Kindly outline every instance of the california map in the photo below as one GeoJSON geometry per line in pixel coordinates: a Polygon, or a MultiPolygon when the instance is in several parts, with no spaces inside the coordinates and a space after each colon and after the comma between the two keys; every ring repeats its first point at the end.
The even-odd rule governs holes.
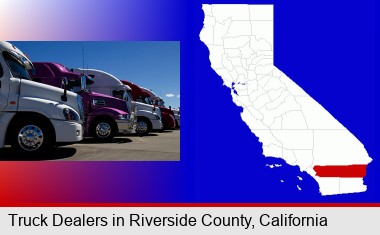
{"type": "Polygon", "coordinates": [[[319,190],[322,195],[329,195],[364,192],[368,189],[363,180],[366,174],[366,167],[372,161],[363,144],[322,106],[274,65],[273,14],[273,5],[213,4],[215,5],[203,5],[204,19],[204,26],[200,33],[200,40],[207,46],[212,69],[222,78],[224,85],[231,89],[232,100],[238,106],[242,107],[241,117],[253,134],[257,136],[262,144],[263,154],[266,157],[282,158],[289,165],[297,166],[316,180],[319,186],[319,190]]]}

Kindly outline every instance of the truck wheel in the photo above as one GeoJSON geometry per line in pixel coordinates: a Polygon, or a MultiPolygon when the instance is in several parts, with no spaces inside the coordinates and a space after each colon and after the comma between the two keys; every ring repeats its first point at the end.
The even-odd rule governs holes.
{"type": "Polygon", "coordinates": [[[98,120],[93,126],[93,131],[92,129],[93,136],[97,139],[107,141],[111,140],[114,138],[116,131],[115,125],[110,121],[108,120],[98,120]]]}
{"type": "Polygon", "coordinates": [[[12,129],[11,138],[11,145],[13,149],[17,152],[24,154],[32,154],[41,153],[48,150],[52,148],[54,138],[53,133],[49,126],[42,122],[36,119],[32,119],[28,120],[22,120],[18,121],[12,129]]]}
{"type": "Polygon", "coordinates": [[[151,126],[150,122],[145,119],[146,118],[140,118],[142,119],[138,119],[137,122],[136,133],[140,135],[146,135],[150,132],[151,128],[151,126]]]}

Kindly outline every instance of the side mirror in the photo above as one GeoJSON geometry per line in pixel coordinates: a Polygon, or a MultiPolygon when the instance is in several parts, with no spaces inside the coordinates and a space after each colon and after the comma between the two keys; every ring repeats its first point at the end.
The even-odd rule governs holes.
{"type": "Polygon", "coordinates": [[[67,93],[68,81],[66,77],[63,77],[62,80],[62,85],[64,89],[64,93],[61,97],[61,100],[65,102],[67,101],[67,93]]]}
{"type": "Polygon", "coordinates": [[[153,111],[157,110],[156,109],[156,106],[153,106],[153,111]]]}
{"type": "Polygon", "coordinates": [[[87,78],[84,74],[82,77],[81,75],[81,90],[84,91],[87,89],[87,78]]]}

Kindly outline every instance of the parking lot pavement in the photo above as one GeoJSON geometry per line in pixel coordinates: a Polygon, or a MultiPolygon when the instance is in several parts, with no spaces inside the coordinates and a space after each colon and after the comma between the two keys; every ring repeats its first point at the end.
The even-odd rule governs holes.
{"type": "Polygon", "coordinates": [[[86,138],[81,142],[76,144],[63,147],[55,148],[51,153],[36,157],[32,159],[27,157],[17,157],[13,151],[8,147],[0,150],[0,161],[25,160],[45,160],[68,161],[180,161],[180,130],[173,130],[160,133],[152,133],[147,136],[128,136],[116,137],[113,141],[106,143],[98,142],[91,138],[86,138]]]}

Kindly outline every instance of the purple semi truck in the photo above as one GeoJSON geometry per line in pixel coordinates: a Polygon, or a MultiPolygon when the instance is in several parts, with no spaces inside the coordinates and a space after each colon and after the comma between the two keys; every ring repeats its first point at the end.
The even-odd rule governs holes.
{"type": "Polygon", "coordinates": [[[115,135],[119,134],[130,134],[135,133],[136,129],[137,117],[131,108],[132,106],[132,101],[128,96],[120,98],[121,99],[89,91],[89,84],[93,83],[93,78],[82,74],[72,72],[64,66],[58,63],[44,62],[34,62],[34,69],[29,71],[31,76],[34,81],[39,82],[57,87],[61,87],[61,83],[62,77],[67,78],[69,85],[74,92],[81,96],[83,105],[84,115],[84,136],[90,136],[101,140],[108,141],[114,138],[115,135]]]}

